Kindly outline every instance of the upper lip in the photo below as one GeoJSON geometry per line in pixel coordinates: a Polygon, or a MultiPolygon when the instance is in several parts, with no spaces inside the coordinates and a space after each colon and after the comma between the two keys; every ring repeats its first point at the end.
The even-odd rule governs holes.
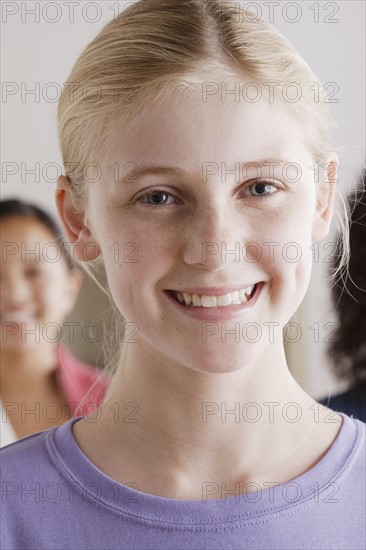
{"type": "Polygon", "coordinates": [[[247,283],[236,285],[227,285],[220,287],[197,287],[193,288],[193,287],[182,289],[169,289],[175,292],[186,293],[190,294],[207,295],[218,296],[228,294],[233,292],[237,290],[245,289],[249,287],[253,287],[256,284],[258,284],[258,282],[254,283],[247,283]]]}

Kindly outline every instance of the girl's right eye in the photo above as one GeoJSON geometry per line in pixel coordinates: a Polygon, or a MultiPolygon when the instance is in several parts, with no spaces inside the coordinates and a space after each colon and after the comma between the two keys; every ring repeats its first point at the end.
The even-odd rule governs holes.
{"type": "Polygon", "coordinates": [[[154,190],[140,196],[135,202],[136,203],[141,203],[148,207],[149,208],[162,208],[166,206],[171,206],[168,204],[159,204],[159,198],[164,197],[174,197],[173,195],[165,191],[159,190],[154,190]],[[151,203],[148,202],[149,199],[154,199],[154,197],[158,199],[156,200],[155,200],[151,203]]]}

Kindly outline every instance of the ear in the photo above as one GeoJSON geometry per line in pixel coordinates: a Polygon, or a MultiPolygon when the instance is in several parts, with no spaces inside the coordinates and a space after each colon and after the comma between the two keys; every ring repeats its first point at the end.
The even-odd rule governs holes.
{"type": "Polygon", "coordinates": [[[335,192],[336,185],[338,181],[339,161],[338,157],[334,152],[325,159],[324,170],[319,171],[321,174],[319,183],[317,183],[317,192],[316,209],[313,221],[312,230],[312,241],[318,241],[324,239],[328,234],[333,215],[335,192]]]}
{"type": "Polygon", "coordinates": [[[72,198],[72,194],[69,177],[61,176],[57,180],[57,186],[55,196],[56,204],[59,216],[62,222],[68,238],[73,247],[74,256],[80,261],[93,261],[101,255],[101,250],[99,245],[94,239],[90,228],[87,223],[85,210],[78,209],[72,198]]]}

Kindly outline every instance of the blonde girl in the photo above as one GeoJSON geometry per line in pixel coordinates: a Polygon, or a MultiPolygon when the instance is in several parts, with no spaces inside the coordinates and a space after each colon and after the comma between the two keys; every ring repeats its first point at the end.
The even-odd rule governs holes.
{"type": "Polygon", "coordinates": [[[327,237],[334,210],[339,159],[331,144],[331,134],[323,90],[312,70],[280,33],[245,9],[240,2],[144,0],[130,6],[102,30],[77,60],[64,91],[59,107],[59,132],[66,174],[58,180],[56,199],[59,214],[78,260],[97,276],[105,269],[108,293],[130,330],[120,360],[99,413],[73,419],[62,426],[27,438],[3,449],[3,548],[138,549],[297,549],[364,548],[365,527],[365,423],[318,405],[295,381],[287,366],[281,330],[301,303],[308,287],[312,268],[312,243],[327,237]],[[314,83],[319,83],[319,101],[314,99],[314,83]]]}

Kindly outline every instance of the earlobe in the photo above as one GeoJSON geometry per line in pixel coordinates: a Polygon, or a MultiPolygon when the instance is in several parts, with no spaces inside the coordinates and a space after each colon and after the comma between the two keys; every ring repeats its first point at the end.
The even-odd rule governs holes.
{"type": "Polygon", "coordinates": [[[313,222],[312,231],[312,241],[319,241],[323,239],[328,235],[333,215],[335,194],[335,190],[338,179],[339,160],[336,154],[333,154],[326,159],[325,166],[322,177],[317,185],[317,190],[316,209],[313,222]]]}
{"type": "Polygon", "coordinates": [[[92,261],[98,258],[101,254],[100,246],[94,239],[90,229],[85,222],[86,215],[85,210],[81,210],[76,207],[72,200],[70,184],[69,178],[65,176],[60,176],[57,181],[57,186],[55,194],[55,199],[58,213],[70,243],[73,247],[74,257],[80,261],[92,261]]]}

